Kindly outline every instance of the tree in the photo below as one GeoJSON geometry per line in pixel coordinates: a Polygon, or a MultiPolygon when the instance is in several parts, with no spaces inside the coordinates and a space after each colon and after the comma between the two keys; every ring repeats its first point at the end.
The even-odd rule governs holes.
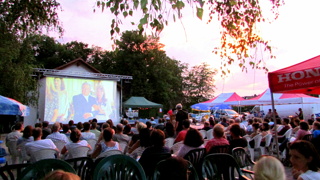
{"type": "Polygon", "coordinates": [[[33,79],[31,75],[35,64],[31,43],[26,37],[34,33],[38,34],[42,32],[43,29],[51,30],[52,29],[62,33],[62,28],[60,27],[58,17],[56,12],[61,5],[54,0],[41,1],[43,0],[24,1],[8,0],[4,0],[0,2],[0,42],[1,62],[0,72],[1,70],[0,80],[2,84],[0,88],[0,94],[16,99],[24,103],[34,103],[37,97],[36,94],[37,80],[33,79]]]}
{"type": "MultiPolygon", "coordinates": [[[[146,27],[150,26],[154,31],[158,33],[162,31],[164,27],[168,25],[168,20],[170,16],[175,22],[177,18],[182,18],[183,16],[182,10],[185,9],[186,4],[189,4],[191,8],[195,9],[196,14],[199,19],[203,19],[204,11],[208,10],[209,23],[216,17],[221,23],[221,42],[219,46],[214,48],[214,53],[220,56],[223,61],[221,67],[222,73],[226,74],[229,72],[228,65],[238,62],[239,67],[246,71],[247,66],[254,68],[261,68],[267,70],[261,57],[254,57],[250,53],[251,50],[259,47],[268,53],[270,58],[275,58],[272,54],[272,48],[269,46],[268,41],[263,39],[259,34],[256,25],[261,22],[265,22],[266,20],[263,16],[259,1],[257,0],[214,0],[204,1],[200,0],[196,1],[188,1],[176,0],[168,1],[154,0],[150,1],[146,0],[121,1],[105,0],[97,0],[96,6],[103,11],[108,8],[114,17],[111,21],[111,36],[120,32],[120,26],[124,18],[138,14],[137,16],[141,15],[139,22],[130,22],[133,24],[137,24],[139,31],[143,32],[146,27]],[[257,63],[254,61],[251,59],[256,59],[257,63]]],[[[278,13],[277,8],[284,3],[280,0],[273,0],[268,2],[270,2],[272,6],[271,10],[277,19],[278,13]]]]}
{"type": "Polygon", "coordinates": [[[185,72],[184,79],[184,84],[183,91],[186,98],[185,102],[183,102],[187,105],[190,105],[211,99],[213,96],[214,91],[215,87],[214,82],[214,77],[217,73],[217,70],[212,70],[207,63],[202,63],[201,65],[197,65],[192,67],[190,70],[185,72]]]}

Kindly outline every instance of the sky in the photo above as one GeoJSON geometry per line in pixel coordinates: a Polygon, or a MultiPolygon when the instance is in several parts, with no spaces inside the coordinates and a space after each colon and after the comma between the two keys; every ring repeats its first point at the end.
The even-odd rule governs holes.
{"type": "MultiPolygon", "coordinates": [[[[257,25],[264,39],[269,41],[273,48],[273,53],[278,58],[274,59],[264,59],[270,72],[293,65],[316,56],[320,55],[320,51],[319,46],[320,38],[318,18],[320,14],[318,7],[320,7],[320,1],[316,0],[307,0],[303,1],[293,0],[285,0],[285,5],[279,8],[279,17],[270,24],[268,23],[257,25]]],[[[160,33],[160,42],[164,44],[166,53],[169,57],[190,65],[188,66],[200,65],[201,62],[205,62],[213,68],[219,69],[221,62],[220,58],[212,53],[213,48],[220,42],[219,37],[219,22],[217,21],[207,24],[205,18],[201,21],[190,11],[186,10],[182,19],[176,22],[169,21],[169,25],[160,33]]],[[[110,26],[112,17],[107,11],[102,12],[98,8],[95,13],[93,11],[96,0],[57,0],[61,3],[62,11],[58,14],[65,32],[61,38],[51,33],[59,42],[66,43],[72,41],[78,41],[86,43],[90,45],[100,46],[106,50],[112,50],[112,42],[110,39],[110,26]]],[[[224,79],[219,74],[215,77],[216,83],[215,96],[224,93],[235,92],[241,96],[249,96],[262,93],[268,88],[268,84],[267,73],[262,70],[253,70],[249,67],[247,72],[242,72],[236,63],[230,67],[231,71],[224,79]]],[[[133,26],[126,25],[120,29],[129,30],[135,30],[133,26]]],[[[130,24],[130,19],[127,21],[123,19],[123,23],[130,24]]],[[[258,51],[261,55],[265,52],[258,51]]]]}

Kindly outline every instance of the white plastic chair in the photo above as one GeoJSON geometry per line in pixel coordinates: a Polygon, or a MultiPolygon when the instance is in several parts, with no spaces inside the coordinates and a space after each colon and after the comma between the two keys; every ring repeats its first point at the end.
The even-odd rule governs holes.
{"type": "Polygon", "coordinates": [[[87,146],[81,146],[79,147],[73,148],[68,150],[68,152],[65,159],[70,159],[82,157],[87,157],[88,151],[91,149],[87,146]]]}
{"type": "Polygon", "coordinates": [[[20,144],[19,144],[17,148],[20,153],[19,155],[20,157],[20,163],[25,163],[29,161],[30,160],[30,156],[28,156],[25,148],[25,144],[28,142],[24,142],[20,144]]]}
{"type": "Polygon", "coordinates": [[[119,142],[119,146],[123,154],[126,154],[127,153],[127,149],[128,143],[124,141],[120,141],[122,142],[119,142]]]}
{"type": "Polygon", "coordinates": [[[55,141],[52,142],[56,145],[56,146],[60,153],[61,151],[62,150],[66,143],[66,142],[59,140],[55,141]]]}
{"type": "Polygon", "coordinates": [[[7,141],[6,144],[8,148],[8,150],[11,156],[12,164],[16,164],[17,163],[17,159],[19,156],[19,151],[17,149],[17,141],[7,141]]]}
{"type": "Polygon", "coordinates": [[[203,139],[205,139],[207,135],[207,131],[205,130],[199,130],[200,134],[202,135],[203,139]]]}
{"type": "Polygon", "coordinates": [[[58,153],[55,149],[42,149],[31,153],[31,157],[30,159],[31,163],[44,159],[57,159],[55,158],[59,155],[59,151],[58,153]]]}
{"type": "Polygon", "coordinates": [[[214,138],[213,133],[213,129],[209,129],[211,130],[208,130],[206,136],[208,140],[210,140],[214,138]]]}
{"type": "Polygon", "coordinates": [[[169,148],[171,148],[173,146],[174,142],[175,139],[171,137],[169,137],[165,139],[165,146],[169,148]]]}
{"type": "Polygon", "coordinates": [[[262,138],[266,139],[265,140],[265,146],[260,146],[261,151],[261,155],[265,155],[266,153],[266,149],[270,146],[272,138],[272,134],[268,134],[262,138]]]}
{"type": "Polygon", "coordinates": [[[88,155],[90,155],[94,152],[96,143],[97,143],[97,140],[95,139],[88,139],[86,140],[91,147],[91,150],[88,151],[88,155]]]}
{"type": "MultiPolygon", "coordinates": [[[[277,139],[285,137],[286,139],[290,139],[292,132],[292,128],[288,129],[282,136],[276,136],[279,138],[277,139]]],[[[286,150],[285,148],[281,155],[283,159],[284,157],[285,159],[286,154],[286,150]]],[[[280,144],[278,140],[278,147],[279,147],[281,143],[280,144]]],[[[276,144],[273,145],[276,147],[276,144]]]]}
{"type": "Polygon", "coordinates": [[[122,151],[118,150],[108,150],[104,152],[99,154],[96,159],[103,157],[106,157],[117,154],[123,154],[122,151]]]}
{"type": "Polygon", "coordinates": [[[277,132],[280,132],[281,130],[284,126],[285,125],[278,125],[277,128],[277,132]]]}
{"type": "Polygon", "coordinates": [[[177,153],[178,153],[180,149],[183,144],[183,141],[182,141],[175,143],[171,148],[172,154],[177,155],[177,153]]]}
{"type": "Polygon", "coordinates": [[[248,142],[248,149],[250,153],[251,158],[254,162],[254,155],[255,149],[260,149],[260,144],[262,139],[262,135],[259,134],[255,136],[252,138],[254,140],[255,144],[253,148],[252,149],[250,145],[249,144],[248,142]]]}

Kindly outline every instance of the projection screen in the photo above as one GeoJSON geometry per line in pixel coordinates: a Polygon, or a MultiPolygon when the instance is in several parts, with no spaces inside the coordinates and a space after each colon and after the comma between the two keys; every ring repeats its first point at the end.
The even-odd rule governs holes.
{"type": "Polygon", "coordinates": [[[81,122],[85,122],[91,119],[96,118],[100,122],[104,122],[109,119],[117,120],[119,113],[117,109],[116,92],[116,81],[108,80],[97,80],[85,79],[71,78],[51,77],[47,77],[46,80],[45,105],[44,120],[53,123],[55,122],[68,123],[69,120],[74,120],[75,123],[81,122]]]}

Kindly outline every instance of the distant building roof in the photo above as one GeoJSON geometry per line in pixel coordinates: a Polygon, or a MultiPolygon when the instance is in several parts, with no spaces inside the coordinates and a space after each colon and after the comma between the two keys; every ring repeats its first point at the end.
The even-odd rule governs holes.
{"type": "Polygon", "coordinates": [[[56,68],[54,69],[61,70],[62,70],[70,66],[76,65],[77,66],[83,65],[88,67],[90,69],[95,73],[101,73],[101,72],[86,62],[81,58],[80,58],[73,60],[67,63],[56,68]]]}

